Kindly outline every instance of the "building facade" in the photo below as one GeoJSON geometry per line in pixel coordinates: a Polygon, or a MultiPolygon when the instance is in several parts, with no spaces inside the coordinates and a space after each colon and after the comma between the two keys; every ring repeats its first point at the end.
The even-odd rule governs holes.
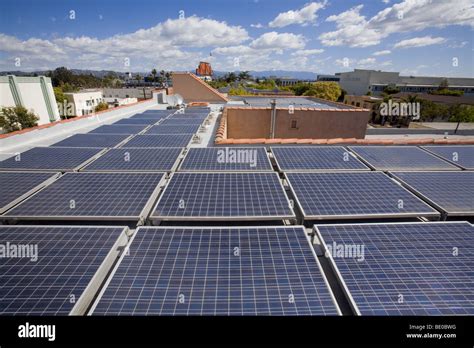
{"type": "Polygon", "coordinates": [[[126,98],[136,98],[141,100],[146,99],[151,99],[153,95],[154,87],[138,87],[136,88],[106,88],[102,89],[104,98],[117,98],[121,99],[126,98]]]}
{"type": "Polygon", "coordinates": [[[37,115],[39,118],[38,124],[41,125],[56,121],[60,119],[59,111],[56,102],[52,85],[50,78],[42,76],[36,77],[20,77],[11,75],[0,76],[0,107],[10,107],[21,106],[37,115]]]}
{"type": "Polygon", "coordinates": [[[103,94],[101,90],[85,90],[80,92],[72,93],[64,93],[65,96],[70,104],[73,105],[73,116],[80,116],[87,115],[94,112],[96,107],[102,102],[104,102],[103,94]]]}

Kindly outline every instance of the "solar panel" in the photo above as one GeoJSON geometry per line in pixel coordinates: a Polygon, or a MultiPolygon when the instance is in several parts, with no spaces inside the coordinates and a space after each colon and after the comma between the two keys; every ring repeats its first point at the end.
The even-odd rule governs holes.
{"type": "Polygon", "coordinates": [[[200,119],[186,118],[169,118],[163,120],[158,124],[160,125],[164,125],[168,126],[169,125],[201,125],[204,121],[200,119]]]}
{"type": "Polygon", "coordinates": [[[144,130],[147,126],[145,125],[103,125],[89,132],[89,134],[91,133],[104,134],[136,134],[144,130]]]}
{"type": "Polygon", "coordinates": [[[122,148],[120,149],[112,149],[92,163],[87,166],[83,171],[111,171],[115,172],[120,171],[135,171],[139,172],[150,171],[172,171],[177,165],[178,159],[182,151],[182,148],[157,148],[153,149],[141,148],[122,148]]]}
{"type": "Polygon", "coordinates": [[[474,315],[474,227],[466,222],[420,222],[414,223],[370,224],[350,225],[315,225],[319,237],[323,240],[328,256],[333,256],[330,260],[340,279],[357,314],[368,315],[474,315]]]}
{"type": "Polygon", "coordinates": [[[474,146],[462,145],[464,146],[453,146],[445,145],[443,146],[426,146],[422,147],[422,148],[439,156],[453,164],[459,166],[464,169],[474,169],[474,146]]]}
{"type": "Polygon", "coordinates": [[[323,146],[301,147],[272,147],[271,150],[274,156],[280,171],[322,170],[370,170],[352,154],[343,147],[339,146],[323,146]]]}
{"type": "Polygon", "coordinates": [[[206,119],[208,115],[206,114],[182,114],[178,113],[170,116],[169,119],[189,119],[202,120],[206,119]]]}
{"type": "Polygon", "coordinates": [[[144,148],[167,147],[186,147],[192,139],[193,134],[165,134],[155,135],[146,134],[142,135],[138,135],[136,136],[126,143],[121,146],[124,148],[139,147],[144,148]]]}
{"type": "Polygon", "coordinates": [[[156,207],[151,215],[151,220],[278,220],[295,217],[277,173],[174,173],[159,200],[156,207]]]}
{"type": "Polygon", "coordinates": [[[159,120],[147,118],[125,118],[113,123],[112,125],[150,125],[154,124],[159,120]]]}
{"type": "Polygon", "coordinates": [[[0,226],[0,245],[4,246],[6,256],[0,258],[0,315],[78,315],[85,314],[95,294],[109,270],[110,265],[119,254],[117,248],[126,246],[127,238],[125,234],[126,227],[64,226],[0,226]]]}
{"type": "Polygon", "coordinates": [[[120,263],[92,308],[92,315],[165,315],[169,316],[188,315],[192,316],[205,315],[267,315],[282,316],[311,315],[336,315],[340,313],[317,258],[301,227],[280,226],[276,227],[232,227],[200,228],[178,227],[174,228],[140,227],[131,242],[128,255],[121,257],[120,263]]]}
{"type": "Polygon", "coordinates": [[[100,148],[77,148],[43,147],[37,147],[18,154],[0,162],[0,170],[42,170],[65,171],[72,171],[82,167],[104,150],[100,148]]]}
{"type": "Polygon", "coordinates": [[[199,129],[199,125],[156,125],[147,130],[145,134],[187,134],[196,133],[199,129]]]}
{"type": "Polygon", "coordinates": [[[168,117],[168,115],[166,114],[136,114],[128,118],[131,119],[152,119],[157,121],[164,118],[168,117]]]}
{"type": "Polygon", "coordinates": [[[8,219],[16,218],[20,220],[102,220],[106,219],[113,220],[139,220],[147,214],[158,193],[158,184],[164,175],[160,173],[67,173],[51,184],[8,212],[4,217],[8,219]]]}
{"type": "Polygon", "coordinates": [[[179,170],[184,171],[267,171],[272,170],[271,164],[264,148],[238,148],[219,147],[217,148],[190,148],[180,166],[179,170]]]}
{"type": "Polygon", "coordinates": [[[53,147],[99,147],[103,148],[108,147],[115,147],[131,136],[127,134],[88,134],[76,134],[69,137],[50,146],[53,147]]]}
{"type": "Polygon", "coordinates": [[[170,110],[146,110],[141,114],[163,114],[168,115],[173,113],[176,111],[170,110]]]}
{"type": "Polygon", "coordinates": [[[458,168],[439,158],[415,146],[352,146],[348,148],[358,155],[372,167],[377,170],[382,170],[386,171],[393,170],[458,170],[458,168]]]}
{"type": "Polygon", "coordinates": [[[466,171],[458,172],[392,172],[391,174],[401,181],[411,190],[421,196],[432,205],[445,212],[450,216],[455,215],[474,215],[474,172],[466,171]]]}
{"type": "Polygon", "coordinates": [[[54,179],[58,177],[59,173],[23,172],[0,172],[0,215],[16,204],[33,193],[54,180],[54,179]]]}
{"type": "Polygon", "coordinates": [[[333,173],[287,173],[286,177],[300,207],[305,219],[333,219],[410,217],[427,216],[440,217],[439,213],[414,195],[405,189],[381,172],[335,172],[333,173]]]}

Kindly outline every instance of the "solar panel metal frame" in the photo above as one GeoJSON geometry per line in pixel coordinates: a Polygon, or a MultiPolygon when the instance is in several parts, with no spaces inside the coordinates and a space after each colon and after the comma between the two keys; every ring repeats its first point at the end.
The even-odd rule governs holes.
{"type": "MultiPolygon", "coordinates": [[[[236,173],[245,172],[255,173],[262,172],[273,172],[272,162],[266,153],[266,157],[268,164],[268,169],[251,170],[253,169],[189,169],[183,168],[183,164],[185,164],[186,159],[188,155],[192,149],[203,149],[200,147],[194,147],[196,148],[190,147],[186,152],[181,162],[177,171],[182,172],[192,172],[209,173],[232,172],[236,173]]],[[[262,149],[266,152],[265,147],[253,147],[255,148],[247,147],[204,147],[204,149],[210,148],[213,149],[223,149],[227,148],[232,149],[262,149]]]]}
{"type": "MultiPolygon", "coordinates": [[[[337,282],[342,286],[343,292],[347,299],[350,305],[351,309],[355,312],[357,316],[362,316],[362,315],[353,297],[352,296],[348,287],[338,268],[336,263],[331,253],[326,253],[327,248],[326,243],[318,228],[318,224],[313,225],[313,232],[317,237],[321,243],[321,245],[323,248],[324,252],[328,259],[332,270],[336,275],[337,282]]],[[[319,226],[338,226],[363,225],[371,226],[382,225],[390,225],[413,224],[425,225],[428,224],[458,224],[464,222],[472,226],[469,222],[463,221],[432,221],[428,222],[398,222],[376,223],[355,223],[333,224],[324,224],[319,226]]]]}
{"type": "Polygon", "coordinates": [[[151,125],[155,125],[155,124],[160,121],[155,121],[154,119],[148,118],[135,118],[127,117],[116,121],[109,125],[142,125],[146,126],[151,125]],[[152,122],[147,122],[147,120],[150,121],[154,121],[152,122]],[[133,122],[136,121],[138,122],[133,122]]]}
{"type": "MultiPolygon", "coordinates": [[[[99,151],[93,156],[81,163],[75,167],[71,168],[48,168],[44,169],[28,168],[20,167],[22,168],[13,168],[15,167],[6,168],[0,167],[0,171],[19,171],[24,172],[22,171],[33,172],[76,172],[98,158],[104,154],[107,148],[93,148],[99,151]]],[[[61,147],[42,147],[40,148],[53,149],[58,149],[71,148],[69,147],[61,147]]],[[[73,149],[88,149],[93,147],[70,147],[73,149]]],[[[22,153],[26,152],[33,149],[37,148],[39,147],[35,147],[30,149],[23,152],[22,153]]],[[[10,158],[10,157],[5,160],[10,158]]]]}
{"type": "Polygon", "coordinates": [[[143,134],[153,135],[170,134],[194,134],[198,133],[200,129],[200,125],[195,124],[187,125],[169,125],[157,124],[159,125],[154,125],[144,131],[143,134]],[[195,131],[191,133],[187,132],[183,133],[183,131],[195,131]]]}
{"type": "Polygon", "coordinates": [[[113,148],[151,148],[151,149],[167,147],[188,147],[189,145],[193,140],[193,138],[195,134],[140,134],[129,138],[126,142],[120,144],[113,148]],[[130,146],[129,142],[135,138],[144,137],[156,137],[169,136],[173,137],[183,135],[189,136],[189,140],[186,144],[182,144],[185,146],[162,146],[164,145],[158,146],[130,146]]]}
{"type": "Polygon", "coordinates": [[[88,133],[75,133],[77,134],[72,134],[69,136],[49,146],[52,147],[66,147],[87,148],[117,148],[128,141],[136,135],[130,134],[132,135],[124,134],[110,134],[88,133]],[[82,135],[95,136],[100,137],[117,135],[120,136],[127,136],[124,139],[113,146],[99,146],[101,147],[93,146],[82,146],[60,145],[55,145],[75,136],[76,135],[82,135]]]}
{"type": "MultiPolygon", "coordinates": [[[[56,173],[44,172],[52,175],[50,178],[42,182],[33,188],[18,197],[9,203],[2,207],[0,207],[0,216],[6,212],[31,196],[38,191],[52,183],[58,179],[62,174],[58,172],[56,173]]],[[[29,174],[32,172],[14,171],[8,171],[8,173],[22,173],[29,174]]],[[[39,171],[34,173],[40,173],[39,171]]]]}
{"type": "Polygon", "coordinates": [[[334,148],[339,148],[346,151],[349,156],[353,157],[353,160],[361,164],[364,168],[330,168],[322,169],[312,168],[314,169],[309,168],[303,169],[299,168],[289,169],[282,168],[278,161],[278,157],[274,151],[273,153],[273,149],[285,149],[289,148],[294,149],[307,148],[311,149],[320,148],[328,148],[328,146],[295,146],[289,147],[285,146],[277,147],[272,146],[270,149],[277,166],[278,170],[281,172],[320,172],[335,171],[342,172],[365,171],[370,171],[371,169],[354,154],[344,147],[342,146],[330,146],[334,148]]]}
{"type": "Polygon", "coordinates": [[[361,145],[357,146],[349,146],[346,148],[356,155],[358,159],[368,166],[370,168],[376,171],[382,171],[386,172],[391,171],[406,171],[429,170],[443,170],[445,171],[460,170],[460,168],[451,164],[447,161],[426,151],[417,146],[403,145],[361,145]],[[446,164],[446,167],[437,167],[433,168],[423,167],[415,168],[405,167],[381,168],[377,168],[377,165],[373,164],[368,160],[361,154],[357,152],[358,148],[408,148],[417,149],[421,151],[428,156],[430,156],[446,164]]]}
{"type": "Polygon", "coordinates": [[[87,133],[88,134],[119,134],[132,135],[144,133],[150,126],[151,125],[131,124],[103,124],[92,130],[87,133]],[[112,127],[121,129],[124,128],[130,128],[128,127],[136,128],[141,127],[142,129],[141,130],[137,132],[133,131],[129,131],[125,133],[123,130],[117,130],[116,128],[116,133],[112,132],[106,132],[108,131],[102,132],[98,131],[98,130],[103,127],[104,127],[108,129],[112,129],[112,127]]]}
{"type": "Polygon", "coordinates": [[[178,165],[182,158],[184,148],[166,147],[160,147],[162,148],[156,147],[152,148],[134,147],[127,148],[126,146],[121,148],[116,148],[107,150],[101,157],[97,158],[92,162],[87,164],[88,165],[81,169],[81,172],[86,172],[109,173],[134,173],[132,172],[141,173],[162,173],[175,171],[178,165]],[[158,150],[177,149],[181,150],[174,163],[170,169],[155,169],[157,170],[151,169],[137,169],[131,170],[125,169],[89,169],[88,167],[93,166],[94,162],[99,161],[105,157],[110,150],[120,150],[127,151],[128,149],[133,150],[158,150]]]}
{"type": "MultiPolygon", "coordinates": [[[[154,172],[146,174],[162,174],[162,176],[155,188],[140,212],[138,216],[90,215],[81,215],[77,216],[71,215],[10,215],[4,215],[0,216],[0,220],[6,220],[21,221],[25,220],[52,221],[99,221],[103,220],[110,221],[138,221],[138,225],[144,223],[154,206],[154,203],[162,189],[167,174],[163,172],[154,172]]],[[[114,172],[85,172],[82,174],[113,174],[114,172]]],[[[26,199],[25,201],[32,199],[46,187],[45,185],[42,189],[37,191],[26,199]]],[[[128,174],[132,175],[137,174],[141,174],[143,173],[132,172],[128,173],[119,173],[122,174],[128,174]]],[[[64,174],[68,176],[68,173],[64,174]]]]}
{"type": "Polygon", "coordinates": [[[465,170],[474,170],[474,166],[467,166],[463,165],[458,162],[453,161],[445,157],[445,156],[435,152],[433,148],[465,148],[463,147],[469,148],[473,148],[473,152],[474,150],[474,145],[433,145],[429,146],[420,146],[422,149],[456,166],[465,170]]]}
{"type": "Polygon", "coordinates": [[[128,240],[129,228],[126,226],[115,226],[75,225],[7,225],[8,228],[45,228],[58,229],[71,228],[86,229],[91,228],[104,229],[121,228],[123,229],[112,247],[107,254],[84,290],[69,313],[69,315],[86,315],[88,309],[92,303],[103,282],[107,279],[108,274],[116,262],[117,258],[123,254],[122,250],[126,247],[128,240]]]}
{"type": "Polygon", "coordinates": [[[273,174],[277,176],[279,184],[288,204],[289,211],[291,211],[292,215],[243,216],[226,216],[220,217],[198,216],[168,216],[154,215],[156,209],[170,186],[169,184],[175,175],[176,174],[213,174],[208,172],[175,172],[171,173],[170,177],[157,202],[155,203],[149,216],[149,220],[154,223],[158,223],[162,221],[256,221],[260,220],[271,221],[292,219],[296,219],[296,215],[284,188],[282,181],[276,172],[267,171],[269,172],[243,172],[245,173],[237,172],[217,172],[214,174],[220,174],[224,175],[231,174],[273,174]]]}
{"type": "MultiPolygon", "coordinates": [[[[392,218],[416,218],[420,217],[435,218],[440,218],[440,213],[438,212],[427,203],[409,191],[405,189],[407,193],[412,195],[416,199],[423,203],[428,207],[432,208],[433,212],[417,213],[408,213],[386,214],[351,214],[329,215],[307,215],[288,177],[286,172],[284,173],[284,177],[292,193],[296,203],[302,214],[305,221],[313,221],[318,220],[322,221],[327,220],[335,220],[342,219],[340,220],[357,219],[392,218]]],[[[327,173],[351,173],[350,171],[336,171],[328,170],[330,171],[318,172],[313,172],[314,174],[327,173]]],[[[290,172],[289,174],[312,174],[309,172],[290,172]]],[[[400,186],[399,183],[389,176],[386,177],[395,184],[400,186]]],[[[373,171],[356,171],[352,173],[374,173],[373,171]]]]}
{"type": "MultiPolygon", "coordinates": [[[[424,200],[429,204],[436,208],[437,210],[441,211],[448,216],[474,216],[474,208],[470,211],[455,211],[449,210],[433,200],[426,195],[421,192],[407,182],[402,178],[396,175],[399,173],[404,173],[401,171],[390,171],[389,174],[395,179],[400,182],[401,185],[414,194],[424,200]]],[[[467,173],[467,171],[454,171],[456,172],[450,171],[410,171],[406,173],[428,173],[453,174],[457,173],[461,175],[466,175],[460,173],[467,173]]]]}
{"type": "MultiPolygon", "coordinates": [[[[127,246],[131,246],[136,236],[140,233],[140,229],[159,229],[157,230],[176,229],[190,230],[197,229],[228,229],[232,230],[265,228],[274,229],[281,229],[287,227],[301,228],[303,238],[305,238],[314,257],[320,274],[331,298],[335,308],[339,316],[342,316],[342,312],[337,301],[321,264],[315,251],[310,239],[307,237],[305,229],[303,226],[293,225],[291,226],[207,226],[203,227],[181,226],[140,226],[131,237],[127,246]]],[[[123,260],[128,255],[125,252],[121,254],[119,259],[111,273],[91,307],[88,313],[89,316],[94,315],[94,311],[101,300],[104,294],[115,275],[123,260]]]]}

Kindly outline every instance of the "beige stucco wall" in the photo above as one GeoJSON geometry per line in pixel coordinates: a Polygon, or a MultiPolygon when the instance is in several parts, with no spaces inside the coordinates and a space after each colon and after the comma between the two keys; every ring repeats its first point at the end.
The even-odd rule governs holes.
{"type": "MultiPolygon", "coordinates": [[[[354,138],[363,139],[365,136],[366,129],[369,118],[369,112],[365,110],[348,110],[344,111],[338,110],[319,110],[295,109],[292,115],[287,109],[279,108],[277,110],[275,138],[325,139],[330,138],[354,138]],[[296,120],[297,125],[296,129],[291,128],[291,120],[296,120]]],[[[227,108],[227,138],[270,138],[270,132],[271,112],[270,108],[227,108]]]]}
{"type": "Polygon", "coordinates": [[[172,74],[173,88],[173,92],[182,96],[187,103],[194,102],[204,102],[223,103],[227,101],[227,100],[224,96],[201,80],[193,75],[189,73],[181,73],[175,72],[172,74]]]}

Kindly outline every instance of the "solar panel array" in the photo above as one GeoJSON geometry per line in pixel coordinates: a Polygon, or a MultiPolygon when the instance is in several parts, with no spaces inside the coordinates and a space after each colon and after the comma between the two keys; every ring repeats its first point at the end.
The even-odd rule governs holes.
{"type": "Polygon", "coordinates": [[[136,171],[140,172],[149,171],[170,171],[174,169],[177,164],[178,158],[182,152],[182,148],[158,148],[154,149],[144,148],[121,148],[119,149],[112,149],[83,169],[85,171],[109,171],[113,172],[122,171],[136,171]]]}
{"type": "Polygon", "coordinates": [[[434,223],[418,223],[342,225],[316,225],[317,229],[324,242],[328,255],[333,255],[333,262],[351,298],[355,309],[360,315],[474,315],[474,226],[466,222],[434,223]],[[343,255],[338,250],[359,250],[351,255],[347,253],[343,255]]]}
{"type": "Polygon", "coordinates": [[[145,148],[168,147],[186,147],[192,139],[193,134],[162,134],[158,135],[148,134],[144,134],[142,135],[138,135],[134,137],[126,143],[120,146],[124,148],[136,147],[145,148]]]}
{"type": "Polygon", "coordinates": [[[460,169],[443,160],[415,146],[352,146],[348,148],[358,155],[371,166],[376,169],[385,171],[394,170],[457,170],[460,169]]]}
{"type": "Polygon", "coordinates": [[[448,161],[460,167],[464,169],[474,170],[474,146],[463,145],[463,146],[445,146],[427,146],[421,147],[424,149],[437,155],[448,161]]]}
{"type": "Polygon", "coordinates": [[[276,160],[278,167],[281,171],[332,170],[368,170],[370,169],[361,162],[345,148],[340,146],[306,146],[302,147],[272,147],[271,150],[276,160]]]}
{"type": "Polygon", "coordinates": [[[29,193],[40,188],[45,182],[55,178],[58,174],[35,172],[0,172],[0,214],[12,207],[15,203],[29,193]]]}
{"type": "Polygon", "coordinates": [[[37,147],[18,154],[0,162],[0,170],[43,170],[66,171],[70,171],[78,169],[84,165],[103,150],[100,148],[77,148],[55,147],[37,147]]]}
{"type": "Polygon", "coordinates": [[[146,131],[145,134],[187,134],[196,133],[199,129],[199,125],[163,125],[159,125],[153,126],[146,131]]]}
{"type": "Polygon", "coordinates": [[[129,256],[123,256],[118,267],[93,308],[93,315],[278,315],[335,315],[339,313],[317,259],[308,242],[303,227],[282,227],[216,228],[173,228],[139,227],[129,248],[129,256]]]}
{"type": "Polygon", "coordinates": [[[152,125],[159,121],[159,120],[148,118],[123,118],[125,119],[120,119],[120,120],[113,123],[112,125],[152,125]]]}
{"type": "Polygon", "coordinates": [[[109,147],[114,147],[116,146],[131,136],[127,134],[95,134],[89,133],[87,134],[76,134],[62,140],[50,146],[53,147],[98,147],[102,148],[109,147]]]}
{"type": "Polygon", "coordinates": [[[203,123],[203,119],[186,118],[182,118],[170,117],[172,118],[165,119],[160,122],[160,125],[167,125],[165,126],[172,125],[191,125],[195,124],[196,125],[200,125],[203,123]]]}
{"type": "Polygon", "coordinates": [[[337,173],[286,173],[290,186],[303,213],[305,219],[370,218],[392,217],[427,216],[439,217],[439,213],[414,195],[400,186],[382,172],[339,172],[337,173]]]}
{"type": "Polygon", "coordinates": [[[89,134],[93,133],[102,134],[136,134],[141,132],[148,126],[144,125],[117,125],[113,124],[111,125],[103,125],[89,132],[89,134]]]}
{"type": "Polygon", "coordinates": [[[277,173],[174,173],[159,200],[156,207],[151,215],[151,219],[158,220],[186,220],[190,219],[211,220],[250,220],[260,219],[275,220],[294,217],[294,215],[277,173]]]}
{"type": "Polygon", "coordinates": [[[160,173],[85,173],[68,173],[63,176],[5,214],[5,218],[32,219],[62,220],[73,217],[80,220],[110,219],[115,220],[137,220],[145,214],[143,210],[164,175],[160,173]]]}
{"type": "Polygon", "coordinates": [[[237,148],[220,147],[218,148],[190,148],[187,153],[179,169],[181,171],[268,171],[273,170],[265,149],[266,148],[237,148]]]}
{"type": "Polygon", "coordinates": [[[76,305],[80,305],[81,301],[85,301],[82,311],[75,314],[84,314],[87,305],[93,297],[95,293],[86,293],[86,289],[100,268],[107,256],[126,229],[125,227],[42,226],[0,226],[0,245],[9,245],[10,254],[13,255],[12,251],[22,248],[23,252],[18,252],[13,256],[0,258],[0,315],[67,315],[71,313],[76,305]]]}
{"type": "Polygon", "coordinates": [[[458,215],[474,215],[474,172],[469,171],[451,172],[443,172],[436,171],[432,172],[395,172],[391,173],[413,191],[420,195],[431,204],[438,207],[450,216],[458,215]]]}

